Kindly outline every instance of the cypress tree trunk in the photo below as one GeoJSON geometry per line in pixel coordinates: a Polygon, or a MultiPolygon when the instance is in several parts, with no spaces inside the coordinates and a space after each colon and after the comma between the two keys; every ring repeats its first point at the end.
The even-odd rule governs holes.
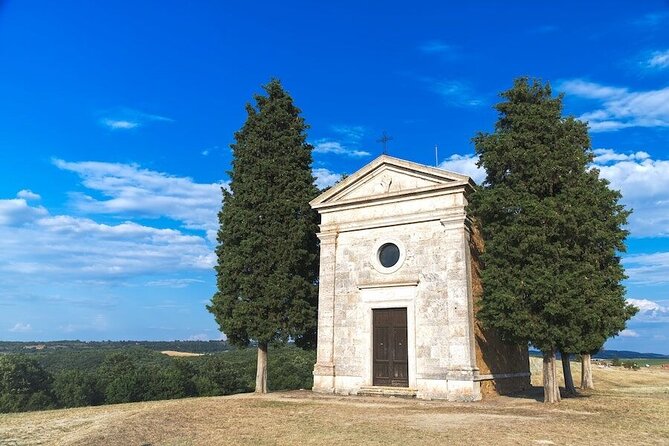
{"type": "Polygon", "coordinates": [[[264,394],[268,392],[267,385],[267,358],[268,344],[259,342],[258,344],[257,363],[256,383],[255,392],[256,393],[264,394]]]}
{"type": "Polygon", "coordinates": [[[568,394],[575,395],[576,393],[576,389],[574,383],[570,365],[570,357],[569,353],[561,352],[561,359],[563,370],[564,379],[566,391],[568,394]]]}
{"type": "Polygon", "coordinates": [[[543,352],[543,375],[544,397],[544,403],[557,403],[561,401],[557,378],[556,359],[555,350],[551,350],[548,352],[543,352]]]}
{"type": "Polygon", "coordinates": [[[594,389],[594,385],[592,375],[591,361],[591,357],[590,353],[581,353],[581,389],[594,389]]]}

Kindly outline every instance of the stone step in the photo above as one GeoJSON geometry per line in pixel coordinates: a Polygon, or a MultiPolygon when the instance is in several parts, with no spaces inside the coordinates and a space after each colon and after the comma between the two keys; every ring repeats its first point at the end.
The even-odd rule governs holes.
{"type": "Polygon", "coordinates": [[[392,397],[411,398],[415,398],[417,393],[416,389],[405,387],[376,386],[375,386],[362,386],[356,395],[365,396],[379,396],[392,397]]]}

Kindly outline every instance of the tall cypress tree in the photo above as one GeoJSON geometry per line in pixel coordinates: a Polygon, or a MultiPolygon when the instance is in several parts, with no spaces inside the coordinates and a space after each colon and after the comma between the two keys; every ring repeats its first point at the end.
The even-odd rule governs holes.
{"type": "Polygon", "coordinates": [[[580,353],[582,357],[582,388],[591,388],[590,355],[600,349],[608,338],[615,335],[625,328],[625,324],[638,310],[625,301],[625,289],[621,282],[625,277],[619,254],[626,249],[624,242],[628,232],[623,228],[630,213],[619,201],[621,197],[620,192],[610,189],[608,181],[600,178],[598,169],[588,169],[575,179],[564,192],[564,201],[570,205],[563,222],[563,242],[575,261],[573,266],[574,276],[572,286],[573,296],[570,302],[573,311],[571,317],[572,329],[565,331],[565,336],[560,343],[560,347],[566,388],[569,393],[575,393],[569,362],[570,354],[580,353]]]}
{"type": "Polygon", "coordinates": [[[485,184],[473,197],[472,210],[480,219],[486,246],[482,276],[484,291],[478,316],[485,324],[498,330],[504,339],[514,342],[529,342],[541,350],[544,357],[544,402],[558,402],[560,397],[556,374],[556,351],[578,352],[588,331],[586,320],[601,320],[604,303],[622,299],[620,281],[624,277],[614,252],[623,248],[624,232],[621,228],[628,214],[617,204],[617,198],[589,167],[592,157],[586,124],[562,115],[562,96],[553,97],[550,86],[521,77],[515,81],[513,88],[500,94],[506,100],[496,105],[499,115],[493,134],[480,133],[474,139],[476,150],[487,173],[485,184]],[[608,283],[611,293],[601,292],[601,283],[608,283]]]}
{"type": "Polygon", "coordinates": [[[579,310],[574,316],[574,322],[579,332],[576,338],[565,340],[564,344],[572,348],[566,347],[565,354],[580,353],[582,360],[581,388],[593,388],[592,376],[590,367],[591,355],[600,349],[608,338],[616,335],[625,328],[626,323],[639,310],[625,301],[625,289],[621,282],[626,278],[619,254],[626,250],[624,241],[629,232],[623,228],[631,212],[619,203],[621,195],[618,191],[610,190],[608,180],[599,178],[599,171],[591,168],[581,178],[581,183],[572,189],[572,202],[576,203],[574,210],[580,212],[569,227],[565,238],[570,238],[577,253],[580,257],[579,265],[582,270],[579,281],[574,284],[578,287],[580,302],[576,302],[579,310]]]}
{"type": "Polygon", "coordinates": [[[267,349],[270,342],[292,338],[306,344],[315,333],[317,294],[318,249],[317,244],[317,215],[308,204],[318,193],[311,171],[313,147],[306,142],[306,125],[291,97],[277,80],[271,80],[264,88],[266,95],[255,95],[255,106],[247,104],[247,120],[235,136],[235,143],[231,145],[233,152],[230,191],[223,189],[223,207],[219,214],[217,288],[208,309],[214,316],[221,329],[233,344],[243,346],[254,340],[258,347],[258,363],[255,392],[265,393],[267,389],[267,349]]]}

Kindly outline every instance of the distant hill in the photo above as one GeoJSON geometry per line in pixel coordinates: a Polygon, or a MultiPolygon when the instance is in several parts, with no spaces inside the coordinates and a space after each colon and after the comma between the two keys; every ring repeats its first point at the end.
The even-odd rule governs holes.
{"type": "Polygon", "coordinates": [[[190,341],[186,340],[164,341],[95,341],[63,340],[62,341],[28,342],[0,341],[0,354],[5,353],[21,353],[44,352],[59,350],[60,351],[116,350],[131,347],[141,347],[159,352],[164,351],[173,351],[195,353],[214,353],[230,350],[229,346],[226,341],[221,340],[203,341],[190,341]]]}
{"type": "MultiPolygon", "coordinates": [[[[592,356],[596,359],[611,359],[615,358],[624,359],[639,359],[643,358],[650,359],[665,359],[669,360],[669,355],[666,355],[654,353],[644,353],[632,351],[603,350],[592,356]]],[[[530,355],[533,356],[540,357],[542,352],[535,350],[530,350],[530,355]]]]}

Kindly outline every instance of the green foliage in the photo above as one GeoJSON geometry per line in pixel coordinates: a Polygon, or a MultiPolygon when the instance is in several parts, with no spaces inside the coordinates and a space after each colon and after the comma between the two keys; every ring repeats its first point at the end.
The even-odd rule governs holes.
{"type": "Polygon", "coordinates": [[[621,366],[622,364],[622,362],[620,358],[616,357],[612,359],[612,361],[611,365],[614,366],[621,366]]]}
{"type": "Polygon", "coordinates": [[[106,403],[121,403],[141,401],[145,391],[146,377],[144,380],[142,374],[138,373],[138,367],[129,355],[121,353],[114,353],[106,358],[99,370],[98,375],[104,394],[106,403]]]}
{"type": "Polygon", "coordinates": [[[220,355],[205,358],[199,365],[199,372],[194,380],[198,395],[205,396],[213,396],[234,394],[252,391],[254,383],[253,355],[249,355],[248,360],[241,364],[220,355]]]}
{"type": "MultiPolygon", "coordinates": [[[[251,391],[254,386],[256,361],[254,349],[242,349],[198,357],[172,358],[141,348],[134,347],[118,350],[83,351],[79,353],[87,358],[75,360],[70,351],[55,350],[43,355],[0,355],[0,412],[13,412],[61,407],[73,407],[139,401],[159,400],[197,396],[217,396],[251,391]],[[36,359],[42,359],[48,367],[42,367],[36,359]],[[45,361],[45,356],[54,356],[45,361]]],[[[272,350],[268,380],[270,388],[276,390],[312,388],[312,373],[316,352],[303,350],[293,346],[276,345],[272,350]]]]}
{"type": "Polygon", "coordinates": [[[223,207],[219,214],[217,288],[208,309],[234,345],[245,346],[253,339],[263,344],[292,337],[299,343],[311,345],[315,337],[318,263],[317,240],[317,215],[308,204],[318,193],[311,171],[312,147],[306,141],[306,125],[292,99],[277,80],[273,80],[264,86],[267,96],[255,95],[256,106],[246,105],[247,119],[240,131],[235,134],[235,143],[231,145],[233,152],[230,191],[223,189],[223,207]]]}
{"type": "Polygon", "coordinates": [[[306,351],[296,348],[283,348],[274,350],[268,361],[268,387],[272,390],[310,389],[313,387],[313,367],[316,361],[316,355],[315,351],[306,351]]]}
{"type": "Polygon", "coordinates": [[[618,202],[621,194],[608,188],[608,183],[598,177],[598,171],[588,169],[593,157],[586,125],[570,117],[562,118],[562,96],[554,97],[548,84],[523,78],[516,80],[512,88],[501,95],[505,100],[496,106],[500,114],[493,134],[480,133],[473,139],[479,159],[487,174],[485,183],[472,198],[472,211],[480,220],[486,245],[482,276],[484,293],[478,315],[485,324],[496,329],[507,341],[529,342],[544,352],[586,352],[600,348],[606,338],[620,331],[634,310],[626,305],[621,281],[625,276],[617,253],[623,250],[626,233],[622,228],[629,214],[618,202]]]}
{"type": "Polygon", "coordinates": [[[73,369],[60,371],[56,374],[53,384],[53,391],[59,406],[60,407],[74,407],[94,405],[98,405],[104,403],[104,394],[100,386],[95,373],[73,369]]]}
{"type": "Polygon", "coordinates": [[[0,359],[0,412],[14,412],[44,409],[55,407],[54,397],[51,391],[52,376],[47,372],[34,360],[22,355],[2,355],[0,359]]]}

